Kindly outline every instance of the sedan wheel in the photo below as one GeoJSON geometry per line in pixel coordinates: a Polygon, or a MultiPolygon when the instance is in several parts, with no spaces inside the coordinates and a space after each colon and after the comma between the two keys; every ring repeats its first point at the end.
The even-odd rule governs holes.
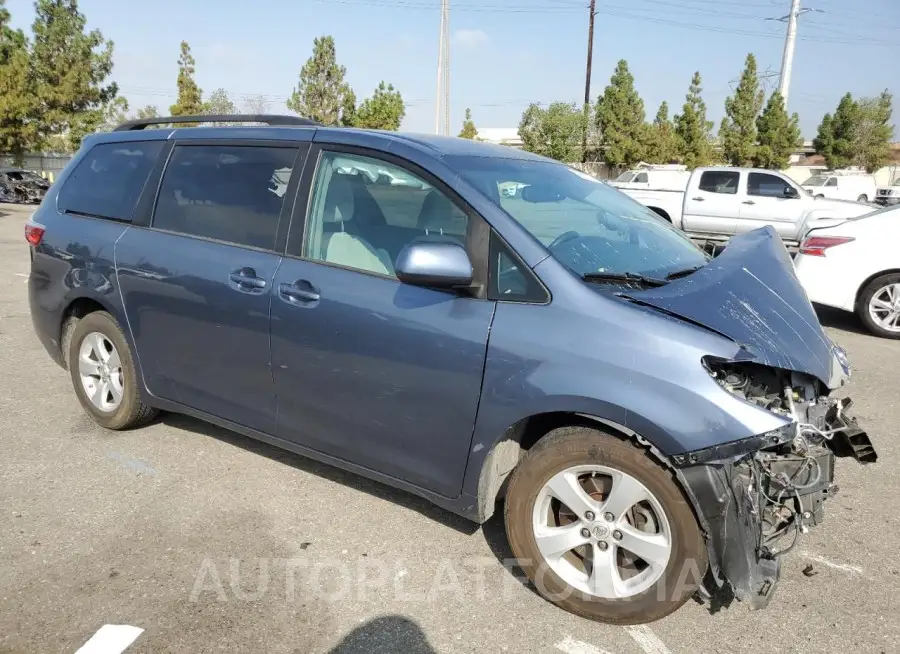
{"type": "Polygon", "coordinates": [[[84,391],[93,406],[102,412],[113,412],[120,405],[124,392],[124,378],[120,356],[112,342],[100,332],[91,332],[83,339],[79,350],[78,363],[79,374],[84,391]]]}
{"type": "Polygon", "coordinates": [[[874,280],[863,290],[858,307],[860,317],[868,329],[875,334],[887,338],[900,339],[900,274],[895,273],[882,276],[874,280]]]}

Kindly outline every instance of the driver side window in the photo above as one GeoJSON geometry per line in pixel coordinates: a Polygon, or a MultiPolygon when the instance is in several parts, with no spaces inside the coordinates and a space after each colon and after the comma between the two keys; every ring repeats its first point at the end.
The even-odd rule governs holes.
{"type": "Polygon", "coordinates": [[[773,175],[761,173],[750,173],[748,179],[747,194],[753,196],[774,197],[781,198],[785,197],[785,189],[789,186],[787,182],[780,177],[773,175]]]}

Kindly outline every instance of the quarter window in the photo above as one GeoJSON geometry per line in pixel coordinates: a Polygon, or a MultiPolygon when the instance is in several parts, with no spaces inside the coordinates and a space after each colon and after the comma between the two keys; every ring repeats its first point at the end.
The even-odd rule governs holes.
{"type": "Polygon", "coordinates": [[[721,194],[736,194],[740,177],[740,172],[724,171],[707,171],[702,173],[699,184],[699,189],[705,192],[721,194]]]}
{"type": "Polygon", "coordinates": [[[442,192],[426,181],[397,165],[373,158],[339,153],[323,153],[317,169],[303,252],[304,257],[372,273],[394,276],[394,262],[403,248],[416,241],[448,241],[465,246],[468,216],[442,192]]]}
{"type": "Polygon", "coordinates": [[[290,147],[184,145],[175,147],[164,173],[152,222],[155,228],[258,248],[273,249],[285,193],[297,153],[296,148],[290,147]]]}
{"type": "Polygon", "coordinates": [[[747,194],[754,196],[772,197],[785,198],[785,190],[788,184],[785,180],[778,176],[762,173],[750,173],[748,177],[748,183],[747,194]]]}
{"type": "Polygon", "coordinates": [[[90,149],[78,163],[66,179],[58,197],[58,206],[61,211],[103,218],[130,221],[139,198],[156,160],[164,145],[162,141],[143,141],[99,144],[90,149]]]}

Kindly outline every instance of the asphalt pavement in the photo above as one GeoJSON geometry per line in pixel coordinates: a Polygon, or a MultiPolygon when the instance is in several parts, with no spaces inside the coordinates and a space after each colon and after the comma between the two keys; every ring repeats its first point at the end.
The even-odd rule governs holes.
{"type": "Polygon", "coordinates": [[[625,628],[596,624],[558,610],[522,584],[509,564],[502,525],[496,517],[481,529],[412,496],[185,417],[167,415],[144,429],[115,434],[94,425],[79,407],[66,373],[51,362],[32,331],[26,295],[29,260],[22,227],[31,209],[0,205],[0,652],[74,652],[91,639],[104,652],[121,651],[114,644],[118,633],[129,652],[297,652],[347,653],[562,652],[569,654],[655,654],[699,652],[900,652],[900,627],[895,608],[900,592],[900,523],[894,510],[900,506],[897,431],[900,420],[900,343],[867,336],[851,315],[822,314],[829,333],[849,351],[855,374],[848,391],[879,452],[879,463],[865,468],[845,459],[836,465],[840,493],[827,504],[827,522],[805,536],[786,560],[781,585],[767,610],[755,612],[740,603],[714,609],[691,601],[670,617],[645,627],[625,628]],[[136,626],[126,635],[103,625],[136,626]]]}

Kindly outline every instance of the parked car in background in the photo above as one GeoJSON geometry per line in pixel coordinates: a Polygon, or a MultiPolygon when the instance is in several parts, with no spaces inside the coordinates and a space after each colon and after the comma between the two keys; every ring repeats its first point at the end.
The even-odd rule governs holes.
{"type": "Polygon", "coordinates": [[[50,187],[50,182],[43,178],[37,173],[19,168],[3,167],[0,171],[0,200],[8,202],[27,204],[39,204],[50,187]]]}
{"type": "Polygon", "coordinates": [[[621,189],[664,190],[684,191],[690,177],[690,173],[685,165],[653,165],[645,164],[635,169],[626,171],[619,175],[616,179],[609,182],[610,186],[621,189]]]}
{"type": "Polygon", "coordinates": [[[581,616],[618,624],[649,622],[677,610],[700,586],[761,608],[770,602],[784,554],[801,534],[824,520],[823,503],[833,494],[836,455],[868,463],[878,458],[867,436],[834,392],[850,378],[846,353],[823,332],[773,229],[738,235],[718,258],[710,258],[678,230],[625,195],[564,164],[512,148],[466,139],[326,127],[295,117],[269,117],[273,127],[143,128],[192,120],[172,117],[131,122],[112,132],[89,136],[24,229],[31,257],[29,296],[33,327],[49,355],[69,372],[75,395],[90,418],[109,430],[145,424],[160,410],[184,413],[407,490],[479,523],[490,518],[501,498],[511,550],[542,596],[581,616]],[[369,185],[358,171],[374,169],[415,184],[369,185]],[[272,175],[288,168],[286,192],[277,194],[272,175]],[[514,198],[499,190],[521,184],[514,198]]]}
{"type": "Polygon", "coordinates": [[[691,172],[686,191],[645,190],[620,189],[626,194],[652,210],[692,237],[713,241],[726,241],[736,234],[745,233],[763,226],[772,226],[786,244],[797,245],[813,221],[823,218],[845,218],[864,214],[874,210],[871,206],[859,203],[813,197],[799,187],[796,182],[780,172],[762,169],[723,167],[700,167],[691,172]]]}
{"type": "Polygon", "coordinates": [[[853,172],[834,171],[819,173],[810,177],[802,183],[802,188],[815,197],[863,202],[869,202],[874,200],[876,196],[876,182],[874,176],[853,172]]]}
{"type": "Polygon", "coordinates": [[[900,339],[900,251],[897,246],[900,241],[900,206],[876,211],[861,217],[844,220],[823,221],[823,226],[811,230],[804,240],[794,261],[796,273],[811,302],[856,313],[870,332],[879,336],[900,339]]]}
{"type": "Polygon", "coordinates": [[[892,183],[894,184],[887,187],[879,187],[876,192],[875,202],[883,206],[890,206],[896,204],[900,204],[900,177],[892,183]]]}

